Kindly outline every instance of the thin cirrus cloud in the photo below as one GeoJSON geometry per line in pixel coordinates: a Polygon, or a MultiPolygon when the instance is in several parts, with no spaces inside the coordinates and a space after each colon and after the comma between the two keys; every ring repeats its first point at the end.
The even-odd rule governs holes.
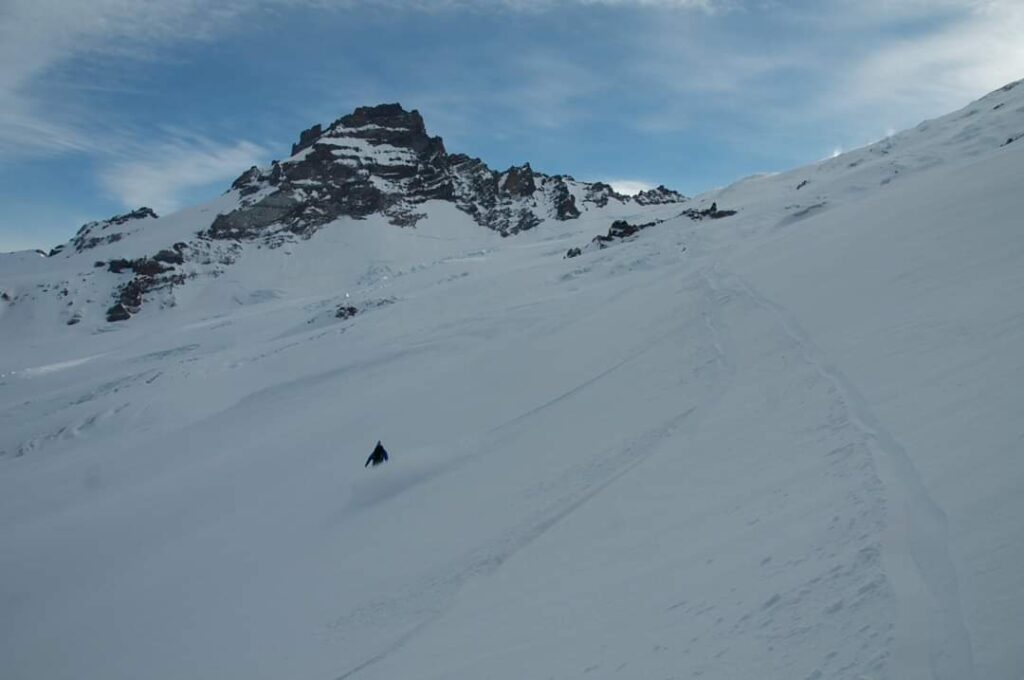
{"type": "MultiPolygon", "coordinates": [[[[492,138],[554,137],[571,128],[615,129],[609,120],[656,139],[685,134],[692,123],[711,120],[719,127],[738,122],[736,148],[767,138],[770,125],[789,126],[797,138],[811,122],[840,130],[833,143],[849,146],[942,112],[1024,74],[1024,5],[1018,0],[825,0],[820,2],[753,0],[222,0],[214,4],[201,0],[7,0],[0,18],[0,162],[26,156],[59,157],[75,154],[90,158],[101,188],[127,207],[145,203],[165,210],[178,204],[191,188],[228,179],[269,155],[254,132],[219,139],[207,127],[206,137],[148,129],[132,111],[98,110],[75,87],[117,87],[121,63],[145,64],[159,78],[161,59],[180,57],[177,48],[246,31],[260,13],[321,12],[329,19],[346,12],[473,15],[514,13],[521,32],[499,35],[508,49],[486,61],[475,52],[470,60],[454,46],[417,52],[406,72],[436,53],[438,62],[417,80],[430,86],[393,92],[373,71],[359,75],[384,98],[399,94],[425,109],[454,136],[471,137],[473,125],[484,119],[492,138]],[[522,26],[543,27],[550,15],[575,9],[574,17],[615,14],[613,19],[588,23],[578,44],[540,43],[522,26]],[[77,73],[93,60],[103,64],[95,83],[57,77],[73,64],[77,73]]],[[[320,74],[307,62],[295,66],[307,80],[324,75],[329,90],[354,92],[354,81],[320,74]]],[[[659,176],[658,168],[621,168],[622,176],[659,176]]],[[[201,125],[210,112],[196,102],[194,124],[201,125]]],[[[345,61],[348,55],[340,48],[322,63],[345,61]]],[[[602,147],[603,139],[581,137],[582,147],[602,147]]],[[[409,40],[430,44],[431,36],[410,34],[409,40]]],[[[288,59],[269,48],[267,59],[288,59]]],[[[564,170],[573,171],[576,160],[567,157],[564,170]]]]}
{"type": "Polygon", "coordinates": [[[966,93],[976,94],[994,89],[1024,75],[1024,5],[1018,0],[989,0],[961,3],[960,15],[934,31],[922,35],[892,40],[866,57],[841,80],[841,89],[859,106],[881,106],[890,113],[904,107],[922,103],[939,112],[961,101],[966,93]]]}
{"type": "MultiPolygon", "coordinates": [[[[95,0],[87,4],[69,0],[10,0],[0,23],[0,100],[0,162],[27,157],[47,157],[79,152],[96,158],[101,185],[127,207],[144,203],[166,210],[177,205],[179,195],[188,188],[224,179],[242,167],[266,158],[265,149],[249,140],[219,145],[210,140],[151,137],[140,134],[130,115],[115,111],[93,111],[76,93],[77,84],[54,88],[48,81],[66,65],[87,63],[92,59],[136,62],[155,61],[178,43],[210,40],[243,24],[247,14],[293,7],[329,12],[362,8],[439,12],[462,10],[485,11],[543,12],[564,4],[551,0],[230,0],[212,4],[201,0],[95,0]]],[[[517,103],[528,123],[548,128],[572,117],[569,99],[592,77],[554,59],[530,65],[536,76],[498,96],[517,103]]],[[[573,0],[576,5],[710,10],[718,0],[573,0]]],[[[106,72],[103,78],[116,79],[116,73],[106,72]]]]}
{"type": "Polygon", "coordinates": [[[268,154],[267,150],[253,142],[241,141],[231,144],[219,144],[206,139],[182,137],[161,142],[154,148],[149,148],[137,158],[127,158],[113,162],[100,173],[102,187],[123,204],[132,207],[145,205],[161,213],[172,211],[180,206],[182,194],[193,188],[237,177],[240,169],[256,164],[268,154]]]}
{"type": "Polygon", "coordinates": [[[81,122],[89,113],[76,108],[73,97],[58,97],[41,89],[40,81],[62,65],[80,57],[100,55],[142,58],[152,45],[179,40],[183,28],[189,27],[189,36],[202,37],[215,22],[196,20],[208,13],[212,20],[227,13],[223,10],[207,13],[200,1],[162,2],[151,0],[94,0],[86,4],[69,0],[10,0],[0,20],[0,97],[5,103],[0,112],[0,154],[11,155],[58,153],[68,151],[96,151],[105,145],[81,122]]]}
{"type": "MultiPolygon", "coordinates": [[[[71,0],[11,0],[0,27],[0,95],[6,104],[0,111],[0,154],[48,154],[76,151],[95,152],[109,146],[87,123],[93,113],[77,106],[73,95],[54,106],[53,93],[40,93],[37,81],[72,59],[99,55],[138,59],[177,42],[212,39],[225,30],[239,30],[247,14],[299,6],[325,12],[363,8],[436,12],[467,10],[482,11],[545,12],[567,6],[699,11],[704,15],[790,17],[792,38],[761,45],[757,38],[730,39],[728,25],[711,32],[693,33],[687,14],[655,18],[642,36],[637,36],[632,62],[623,64],[619,77],[638,76],[638,86],[662,86],[668,93],[662,105],[637,118],[641,129],[655,133],[685,126],[687,98],[695,95],[735,98],[755,96],[758,83],[783,70],[830,68],[834,87],[823,88],[832,101],[806,102],[824,110],[876,107],[885,112],[948,105],[1019,76],[1024,66],[1024,8],[1018,0],[830,0],[808,6],[735,0],[402,0],[224,0],[215,4],[197,0],[96,0],[85,4],[71,0]],[[896,34],[862,52],[845,55],[846,61],[816,57],[824,44],[852,28],[877,27],[932,16],[950,16],[932,31],[910,36],[896,34]]],[[[526,121],[547,128],[570,122],[575,112],[570,93],[597,89],[602,74],[587,72],[551,58],[552,73],[509,83],[493,96],[519,102],[526,121]]]]}
{"type": "Polygon", "coordinates": [[[199,0],[94,0],[86,4],[72,0],[11,0],[0,18],[0,97],[6,102],[0,113],[0,153],[47,153],[94,150],[98,145],[93,134],[79,124],[80,115],[65,101],[59,114],[37,90],[37,81],[68,60],[93,56],[114,56],[129,59],[148,58],[161,48],[182,41],[209,40],[225,30],[233,30],[250,13],[298,7],[322,11],[368,8],[387,11],[405,10],[438,12],[463,10],[486,11],[542,12],[567,5],[710,11],[717,7],[725,7],[730,0],[572,0],[568,3],[563,0],[223,0],[214,4],[199,0]]]}

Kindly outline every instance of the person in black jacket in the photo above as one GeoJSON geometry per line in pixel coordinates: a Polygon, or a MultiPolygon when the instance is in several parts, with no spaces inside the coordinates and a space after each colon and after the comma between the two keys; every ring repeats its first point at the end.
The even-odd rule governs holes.
{"type": "Polygon", "coordinates": [[[376,446],[364,465],[364,468],[371,465],[376,466],[388,461],[389,458],[386,450],[382,445],[381,441],[378,441],[376,446]]]}

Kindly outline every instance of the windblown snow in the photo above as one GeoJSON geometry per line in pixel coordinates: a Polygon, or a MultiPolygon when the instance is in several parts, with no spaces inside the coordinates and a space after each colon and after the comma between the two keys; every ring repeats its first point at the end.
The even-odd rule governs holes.
{"type": "Polygon", "coordinates": [[[851,153],[782,174],[751,178],[683,204],[641,205],[617,201],[504,239],[446,201],[426,201],[416,227],[397,227],[381,216],[343,218],[276,248],[240,241],[213,274],[190,278],[126,323],[104,321],[112,277],[93,261],[146,256],[197,233],[238,201],[233,193],[181,213],[133,223],[122,239],[66,256],[0,254],[0,675],[13,680],[299,679],[303,680],[597,678],[1021,680],[1024,667],[1024,140],[1024,86],[1008,86],[959,111],[851,153]],[[617,219],[652,227],[567,260],[617,219]],[[362,463],[379,438],[391,454],[390,463],[366,470],[362,463]],[[713,202],[736,215],[696,220],[713,202]]]}

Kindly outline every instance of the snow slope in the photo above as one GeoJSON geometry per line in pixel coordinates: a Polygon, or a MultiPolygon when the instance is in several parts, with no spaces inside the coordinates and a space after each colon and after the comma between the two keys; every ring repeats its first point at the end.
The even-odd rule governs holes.
{"type": "MultiPolygon", "coordinates": [[[[1003,143],[1024,130],[1024,86],[998,91],[965,109],[864,149],[781,175],[753,178],[696,200],[739,213],[716,221],[678,217],[680,206],[620,206],[502,239],[445,202],[428,203],[416,229],[399,229],[378,218],[336,221],[310,239],[271,250],[250,245],[223,274],[177,288],[175,307],[149,310],[129,323],[64,326],[52,301],[0,307],[0,661],[9,678],[674,678],[1019,680],[1024,674],[1024,496],[1024,233],[1024,143],[1003,143]],[[611,247],[564,260],[565,251],[605,232],[612,218],[663,222],[611,247]],[[368,471],[362,464],[377,438],[390,449],[391,463],[368,471]],[[359,312],[339,319],[335,309],[352,304],[359,312]]],[[[54,279],[33,257],[3,259],[3,287],[29,288],[54,279]]]]}

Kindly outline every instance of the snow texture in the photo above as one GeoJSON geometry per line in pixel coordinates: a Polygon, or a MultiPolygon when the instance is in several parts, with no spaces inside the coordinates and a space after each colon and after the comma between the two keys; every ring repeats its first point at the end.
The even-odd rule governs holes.
{"type": "Polygon", "coordinates": [[[426,201],[415,229],[392,226],[384,216],[336,220],[307,238],[270,248],[253,241],[211,246],[209,266],[186,262],[190,277],[126,323],[107,323],[102,315],[118,276],[93,261],[148,257],[176,241],[188,241],[239,202],[236,192],[178,214],[125,222],[123,238],[79,252],[3,254],[0,263],[0,664],[6,679],[442,679],[599,678],[1017,680],[1024,677],[1024,457],[1024,193],[1024,143],[1004,143],[1024,132],[1024,87],[1006,87],[951,115],[810,167],[745,180],[689,202],[738,211],[726,219],[694,221],[673,204],[609,202],[570,221],[549,220],[509,239],[483,227],[449,201],[426,201]],[[611,248],[562,257],[617,220],[656,224],[611,248]],[[379,438],[392,454],[389,464],[364,470],[365,457],[379,438]]]}

